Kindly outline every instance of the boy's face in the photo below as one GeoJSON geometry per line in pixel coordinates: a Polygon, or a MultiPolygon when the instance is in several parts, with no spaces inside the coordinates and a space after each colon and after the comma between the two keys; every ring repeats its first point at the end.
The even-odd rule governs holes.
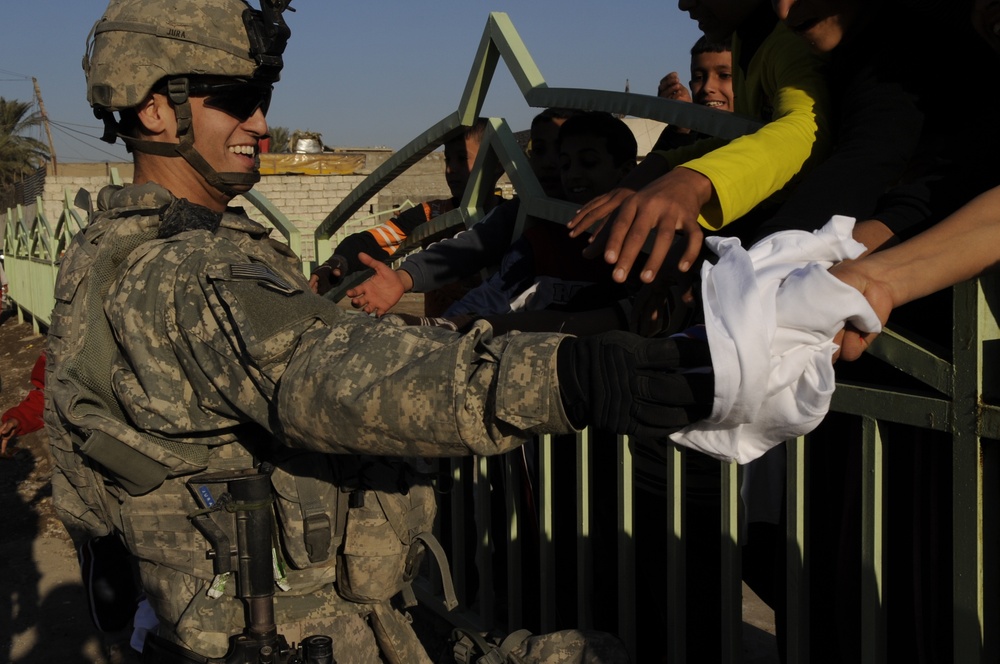
{"type": "Polygon", "coordinates": [[[735,30],[753,11],[760,4],[761,0],[678,0],[678,8],[688,13],[693,20],[697,21],[699,29],[712,41],[722,41],[731,35],[735,30]]]}
{"type": "Polygon", "coordinates": [[[561,179],[565,200],[578,204],[584,204],[614,188],[629,170],[628,165],[616,166],[613,157],[607,150],[605,137],[574,135],[563,138],[560,142],[559,156],[561,179]]]}
{"type": "Polygon", "coordinates": [[[565,122],[565,118],[552,118],[537,123],[531,128],[530,149],[529,159],[532,169],[546,196],[561,199],[563,195],[562,182],[560,172],[560,161],[557,143],[559,127],[565,122]]]}
{"type": "Polygon", "coordinates": [[[710,52],[702,53],[692,56],[690,88],[693,102],[698,104],[731,112],[734,111],[733,99],[732,66],[731,51],[718,53],[710,52]]]}
{"type": "Polygon", "coordinates": [[[772,4],[779,18],[798,35],[807,41],[814,50],[820,53],[828,53],[837,47],[856,20],[860,10],[860,0],[772,0],[772,4]]]}
{"type": "Polygon", "coordinates": [[[467,186],[471,172],[477,156],[480,143],[479,138],[464,137],[460,136],[446,143],[444,151],[445,156],[446,180],[450,191],[453,198],[461,198],[467,186]]]}

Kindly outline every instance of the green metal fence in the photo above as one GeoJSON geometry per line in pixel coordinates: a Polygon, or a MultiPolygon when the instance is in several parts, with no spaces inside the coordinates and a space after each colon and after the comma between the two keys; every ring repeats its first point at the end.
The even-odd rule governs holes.
{"type": "MultiPolygon", "coordinates": [[[[922,305],[951,335],[936,344],[892,327],[880,336],[855,379],[840,379],[831,416],[813,435],[784,445],[785,524],[779,542],[785,613],[778,621],[788,663],[838,661],[838,650],[850,642],[853,661],[881,663],[909,647],[927,661],[1000,662],[998,603],[998,440],[1000,435],[996,365],[998,280],[990,277],[956,286],[945,308],[922,305]],[[928,514],[941,523],[927,549],[945,553],[927,564],[912,585],[898,579],[916,554],[907,534],[928,526],[919,520],[928,514]],[[839,456],[858,456],[851,472],[831,482],[825,472],[839,456]],[[924,475],[943,486],[925,510],[917,511],[924,475]],[[901,634],[897,625],[922,625],[905,617],[917,611],[945,623],[901,634]],[[914,457],[929,437],[934,461],[916,475],[914,457]],[[842,508],[830,488],[843,486],[859,506],[842,508]],[[850,573],[831,559],[830,542],[843,549],[850,573]],[[943,589],[937,596],[926,591],[929,577],[943,589]],[[909,483],[914,496],[893,489],[909,483]]],[[[455,460],[448,466],[453,488],[442,496],[438,531],[449,557],[461,606],[445,611],[439,577],[429,567],[417,582],[420,599],[456,625],[479,630],[598,628],[619,634],[636,661],[698,662],[743,660],[742,584],[747,518],[740,495],[746,469],[729,464],[706,464],[692,452],[587,430],[575,436],[541,437],[503,458],[455,460]],[[691,498],[707,481],[718,498],[706,542],[691,540],[704,536],[703,511],[691,498]],[[660,450],[652,462],[664,483],[663,495],[650,498],[637,480],[650,469],[649,449],[660,450]],[[711,621],[696,626],[689,606],[707,596],[711,621]],[[712,553],[712,579],[701,573],[705,551],[712,553]],[[653,591],[654,607],[643,600],[653,591]]],[[[330,254],[331,239],[356,210],[396,176],[477,118],[495,68],[502,57],[530,106],[597,109],[672,122],[711,134],[732,137],[754,130],[755,122],[688,104],[633,94],[548,87],[505,14],[492,14],[458,108],[383,164],[326,217],[313,239],[318,260],[330,254]]],[[[37,209],[9,209],[6,235],[7,269],[18,310],[39,325],[47,325],[58,258],[84,219],[67,194],[63,213],[53,226],[37,209]]],[[[497,162],[505,169],[522,201],[519,228],[534,218],[566,222],[574,207],[545,197],[504,119],[492,118],[461,207],[434,221],[437,226],[475,223],[483,216],[479,204],[490,192],[479,174],[497,162]]],[[[299,234],[261,195],[248,196],[298,250],[299,234]]]]}

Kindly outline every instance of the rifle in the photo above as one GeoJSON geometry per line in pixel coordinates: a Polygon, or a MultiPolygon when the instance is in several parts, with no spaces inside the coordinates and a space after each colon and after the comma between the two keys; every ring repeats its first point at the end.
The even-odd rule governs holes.
{"type": "Polygon", "coordinates": [[[275,583],[272,556],[272,498],[270,477],[274,467],[263,462],[259,467],[240,471],[214,473],[197,476],[187,482],[204,508],[190,518],[212,547],[206,554],[212,561],[217,581],[235,573],[237,582],[236,596],[243,602],[246,614],[246,626],[241,634],[232,637],[227,655],[223,658],[206,658],[150,633],[143,647],[143,661],[155,664],[197,663],[202,664],[335,664],[332,653],[332,639],[327,635],[308,636],[297,647],[289,646],[284,636],[278,633],[274,618],[273,596],[275,583]],[[226,531],[213,520],[212,516],[223,512],[234,514],[236,542],[234,547],[226,531]],[[210,485],[225,485],[225,492],[214,498],[210,485]]]}

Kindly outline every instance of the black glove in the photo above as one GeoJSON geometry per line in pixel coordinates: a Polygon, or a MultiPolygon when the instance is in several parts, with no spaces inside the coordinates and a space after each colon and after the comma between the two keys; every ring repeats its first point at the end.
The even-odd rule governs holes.
{"type": "Polygon", "coordinates": [[[317,276],[318,280],[318,294],[323,295],[333,287],[339,284],[344,277],[350,272],[347,259],[343,256],[338,254],[333,254],[329,259],[312,271],[312,275],[317,276]],[[339,271],[339,276],[333,274],[334,270],[339,271]]]}
{"type": "Polygon", "coordinates": [[[710,373],[679,373],[685,369],[712,365],[707,342],[692,339],[663,337],[645,338],[622,330],[584,337],[569,337],[561,342],[557,356],[557,370],[563,404],[572,423],[579,428],[586,425],[618,433],[651,438],[661,438],[710,414],[714,397],[714,376],[710,373]]]}

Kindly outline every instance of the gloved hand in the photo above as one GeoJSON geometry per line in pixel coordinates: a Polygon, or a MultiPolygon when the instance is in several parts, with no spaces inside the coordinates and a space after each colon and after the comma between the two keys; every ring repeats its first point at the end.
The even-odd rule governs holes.
{"type": "Polygon", "coordinates": [[[317,294],[322,295],[329,291],[330,289],[339,284],[343,277],[350,272],[347,259],[343,256],[338,254],[333,254],[329,259],[320,265],[312,272],[310,280],[310,286],[313,292],[317,294]]]}
{"type": "Polygon", "coordinates": [[[710,373],[680,373],[685,369],[712,365],[707,342],[684,338],[659,337],[645,338],[622,330],[584,337],[568,337],[560,343],[557,356],[557,369],[563,403],[571,422],[578,427],[587,425],[618,433],[651,438],[661,438],[711,413],[714,396],[714,376],[710,373]]]}

